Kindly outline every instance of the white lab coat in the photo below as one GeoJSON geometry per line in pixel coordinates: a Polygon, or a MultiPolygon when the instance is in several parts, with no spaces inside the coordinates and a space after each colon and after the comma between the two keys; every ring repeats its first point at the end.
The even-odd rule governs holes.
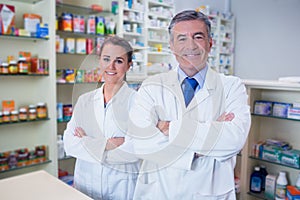
{"type": "Polygon", "coordinates": [[[177,70],[157,75],[145,80],[138,92],[130,113],[129,133],[134,137],[134,149],[138,156],[144,160],[137,183],[134,199],[154,199],[158,200],[173,199],[235,199],[234,190],[234,169],[236,161],[236,155],[242,148],[246,140],[250,126],[250,111],[247,102],[247,96],[245,88],[240,79],[236,77],[221,75],[208,68],[205,82],[203,88],[198,91],[186,109],[183,95],[178,79],[177,70]],[[170,121],[169,136],[165,136],[156,128],[157,120],[170,121]],[[217,118],[224,112],[234,112],[235,118],[229,122],[216,122],[217,118]],[[195,153],[202,154],[198,159],[194,157],[195,153]]]}
{"type": "Polygon", "coordinates": [[[131,147],[130,140],[125,136],[127,129],[127,123],[129,112],[132,102],[133,97],[135,96],[136,92],[128,87],[125,82],[118,92],[104,108],[103,86],[100,88],[80,96],[75,106],[72,117],[64,133],[64,145],[66,154],[76,158],[76,162],[74,176],[74,184],[76,188],[94,199],[110,199],[125,200],[132,199],[138,173],[140,163],[137,158],[128,153],[131,147]],[[125,142],[119,147],[113,150],[107,151],[105,149],[107,139],[112,137],[125,137],[125,142]],[[81,138],[74,136],[74,131],[76,127],[81,127],[86,132],[87,136],[81,138]]]}

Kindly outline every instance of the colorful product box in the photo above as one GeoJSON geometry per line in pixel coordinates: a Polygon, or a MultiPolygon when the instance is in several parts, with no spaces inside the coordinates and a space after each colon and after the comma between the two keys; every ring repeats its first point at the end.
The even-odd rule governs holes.
{"type": "Polygon", "coordinates": [[[42,19],[42,17],[40,15],[28,13],[26,13],[23,15],[24,23],[24,29],[33,35],[37,32],[37,24],[41,23],[42,19]]]}
{"type": "Polygon", "coordinates": [[[1,4],[0,5],[0,17],[1,23],[0,21],[2,32],[2,34],[13,34],[15,29],[15,7],[13,5],[1,4]]]}
{"type": "Polygon", "coordinates": [[[272,162],[281,163],[281,162],[282,150],[281,152],[280,148],[273,146],[268,145],[264,145],[262,156],[262,159],[267,160],[272,162]]]}
{"type": "Polygon", "coordinates": [[[282,164],[287,165],[293,167],[300,168],[300,150],[292,149],[293,150],[284,151],[282,152],[281,163],[282,164]]]}
{"type": "Polygon", "coordinates": [[[86,54],[86,39],[84,38],[77,38],[76,41],[76,53],[79,54],[86,54]]]}
{"type": "Polygon", "coordinates": [[[252,154],[255,158],[256,157],[262,158],[263,147],[265,143],[264,141],[261,141],[257,142],[257,143],[253,145],[253,150],[252,154]]]}
{"type": "Polygon", "coordinates": [[[254,106],[254,114],[265,115],[271,115],[272,107],[272,102],[268,101],[267,101],[257,100],[259,101],[255,101],[254,106]]]}
{"type": "Polygon", "coordinates": [[[293,119],[300,119],[300,108],[298,107],[290,107],[289,109],[288,107],[288,112],[287,117],[293,119]]]}
{"type": "Polygon", "coordinates": [[[37,25],[37,26],[36,31],[37,29],[36,36],[39,38],[49,38],[49,29],[48,24],[40,23],[38,24],[37,25]]]}
{"type": "Polygon", "coordinates": [[[287,197],[286,199],[289,200],[300,200],[300,190],[299,190],[294,186],[288,185],[287,188],[286,198],[287,197]]]}
{"type": "Polygon", "coordinates": [[[287,118],[288,114],[288,108],[292,107],[292,104],[289,103],[275,102],[273,104],[272,114],[273,116],[287,118]]]}
{"type": "Polygon", "coordinates": [[[66,38],[65,51],[63,52],[73,54],[75,53],[75,39],[73,38],[66,38]]]}

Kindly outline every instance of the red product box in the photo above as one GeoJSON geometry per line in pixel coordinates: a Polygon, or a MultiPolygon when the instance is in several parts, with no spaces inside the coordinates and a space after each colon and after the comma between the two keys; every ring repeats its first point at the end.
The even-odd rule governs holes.
{"type": "Polygon", "coordinates": [[[15,7],[12,5],[4,4],[0,4],[0,23],[2,32],[0,33],[5,34],[13,34],[15,29],[15,7]]]}

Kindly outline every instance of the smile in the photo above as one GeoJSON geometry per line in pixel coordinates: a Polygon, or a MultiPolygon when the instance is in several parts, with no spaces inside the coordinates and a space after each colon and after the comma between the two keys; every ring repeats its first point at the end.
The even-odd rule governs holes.
{"type": "Polygon", "coordinates": [[[190,57],[200,56],[202,54],[198,53],[200,54],[183,54],[183,56],[190,57]]]}
{"type": "Polygon", "coordinates": [[[108,75],[116,75],[118,73],[114,72],[106,72],[108,71],[104,72],[108,75]]]}

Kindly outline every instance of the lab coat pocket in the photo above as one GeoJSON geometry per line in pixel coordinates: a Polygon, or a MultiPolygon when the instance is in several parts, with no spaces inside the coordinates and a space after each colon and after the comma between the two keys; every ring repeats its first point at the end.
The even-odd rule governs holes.
{"type": "Polygon", "coordinates": [[[134,200],[149,200],[158,199],[158,182],[156,181],[148,183],[143,183],[140,179],[137,183],[134,195],[134,200]]]}
{"type": "Polygon", "coordinates": [[[114,174],[115,175],[111,175],[108,179],[109,199],[114,199],[125,200],[132,199],[133,197],[135,187],[136,183],[136,176],[130,176],[126,175],[114,174]]]}

